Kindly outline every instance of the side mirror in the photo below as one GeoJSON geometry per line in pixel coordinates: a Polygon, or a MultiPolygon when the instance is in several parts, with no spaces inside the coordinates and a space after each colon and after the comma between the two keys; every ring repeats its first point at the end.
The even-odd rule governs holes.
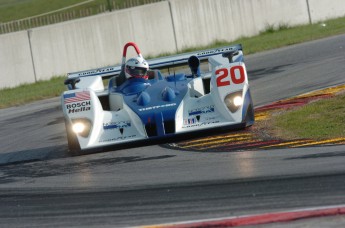
{"type": "Polygon", "coordinates": [[[233,62],[232,58],[240,53],[239,52],[238,50],[234,50],[236,51],[232,51],[224,53],[221,55],[225,58],[228,58],[230,64],[231,63],[233,62]]]}
{"type": "Polygon", "coordinates": [[[66,85],[70,85],[72,89],[76,89],[75,84],[76,86],[76,83],[80,82],[80,78],[79,77],[75,77],[73,78],[69,78],[64,81],[65,86],[66,85]]]}
{"type": "Polygon", "coordinates": [[[200,70],[199,65],[200,67],[200,61],[198,57],[193,55],[194,56],[190,56],[188,60],[188,64],[192,73],[193,77],[198,76],[200,75],[200,70]]]}

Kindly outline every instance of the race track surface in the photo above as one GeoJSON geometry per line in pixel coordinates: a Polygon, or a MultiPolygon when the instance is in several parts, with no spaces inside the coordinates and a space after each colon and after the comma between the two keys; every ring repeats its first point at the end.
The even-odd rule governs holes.
{"type": "MultiPolygon", "coordinates": [[[[72,157],[68,154],[59,97],[18,107],[0,110],[0,227],[48,226],[53,227],[79,226],[84,227],[111,227],[144,225],[268,212],[309,207],[345,204],[345,145],[286,149],[259,150],[228,152],[175,150],[157,145],[134,145],[130,148],[120,148],[103,152],[98,152],[72,157]]],[[[292,46],[245,57],[253,98],[256,107],[310,91],[345,83],[345,34],[325,39],[292,46]]]]}

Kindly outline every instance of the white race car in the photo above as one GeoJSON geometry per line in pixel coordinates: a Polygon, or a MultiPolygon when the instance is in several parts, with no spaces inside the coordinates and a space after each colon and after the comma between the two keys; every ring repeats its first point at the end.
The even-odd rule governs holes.
{"type": "Polygon", "coordinates": [[[146,61],[150,67],[146,78],[126,78],[125,73],[127,47],[133,47],[140,58],[142,56],[136,44],[129,42],[124,47],[122,65],[70,73],[65,83],[70,88],[61,95],[61,102],[65,120],[69,149],[72,153],[94,148],[101,148],[141,140],[147,140],[173,136],[179,134],[208,130],[218,128],[240,129],[250,126],[254,123],[254,115],[253,104],[249,88],[246,69],[243,59],[242,45],[238,45],[199,51],[150,60],[146,61]],[[187,64],[191,70],[190,74],[172,72],[163,74],[161,69],[170,69],[187,64]],[[208,71],[202,72],[200,68],[200,62],[208,62],[208,71]],[[103,79],[108,79],[108,86],[104,86],[103,79]]]}

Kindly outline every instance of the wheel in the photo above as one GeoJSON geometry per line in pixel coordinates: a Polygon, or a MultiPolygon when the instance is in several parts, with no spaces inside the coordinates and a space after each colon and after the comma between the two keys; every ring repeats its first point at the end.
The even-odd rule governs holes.
{"type": "Polygon", "coordinates": [[[80,145],[78,141],[77,137],[73,131],[72,128],[71,124],[66,120],[65,121],[65,126],[67,135],[67,139],[69,152],[71,155],[78,155],[81,150],[80,145]]]}

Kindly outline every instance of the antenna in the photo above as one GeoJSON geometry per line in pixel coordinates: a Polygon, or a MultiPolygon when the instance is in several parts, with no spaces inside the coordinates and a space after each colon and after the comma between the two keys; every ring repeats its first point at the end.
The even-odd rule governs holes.
{"type": "Polygon", "coordinates": [[[177,90],[176,82],[176,78],[175,69],[174,72],[174,79],[175,87],[177,90]]]}

